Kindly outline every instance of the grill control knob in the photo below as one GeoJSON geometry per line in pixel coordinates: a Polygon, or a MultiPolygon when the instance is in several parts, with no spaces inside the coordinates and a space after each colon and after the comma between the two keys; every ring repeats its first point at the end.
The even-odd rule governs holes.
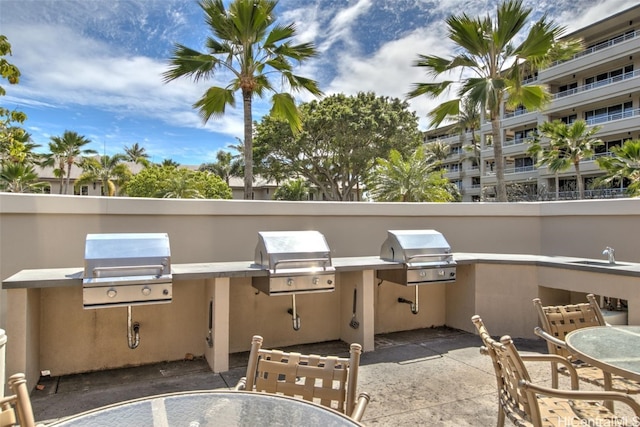
{"type": "Polygon", "coordinates": [[[111,288],[107,290],[107,295],[109,298],[113,298],[117,295],[117,291],[115,289],[111,288]]]}
{"type": "Polygon", "coordinates": [[[146,286],[142,288],[142,291],[141,291],[144,296],[146,296],[150,295],[151,291],[151,289],[147,286],[146,286]]]}
{"type": "Polygon", "coordinates": [[[286,282],[287,286],[293,286],[294,282],[293,278],[288,278],[286,282]]]}
{"type": "Polygon", "coordinates": [[[314,277],[312,280],[312,284],[314,285],[318,285],[319,283],[319,279],[318,277],[314,277]]]}
{"type": "Polygon", "coordinates": [[[427,275],[426,272],[427,271],[420,271],[419,274],[420,277],[425,277],[427,275]]]}
{"type": "Polygon", "coordinates": [[[443,270],[438,270],[438,276],[443,277],[445,276],[445,271],[443,270]]]}

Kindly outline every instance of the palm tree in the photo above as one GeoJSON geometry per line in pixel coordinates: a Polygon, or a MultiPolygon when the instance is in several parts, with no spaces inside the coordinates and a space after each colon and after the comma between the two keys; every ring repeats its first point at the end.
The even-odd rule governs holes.
{"type": "Polygon", "coordinates": [[[448,144],[438,139],[424,144],[424,153],[427,160],[434,163],[434,168],[438,170],[442,169],[441,163],[446,160],[449,156],[451,152],[451,146],[448,144]]]}
{"type": "Polygon", "coordinates": [[[274,200],[278,200],[299,201],[308,200],[309,192],[309,183],[306,179],[298,178],[286,182],[276,190],[273,196],[274,200]]]}
{"type": "Polygon", "coordinates": [[[570,125],[556,119],[552,122],[543,122],[538,128],[540,135],[549,139],[549,148],[541,158],[549,165],[550,170],[556,173],[567,169],[573,165],[575,170],[578,191],[580,200],[584,198],[584,185],[580,169],[580,161],[590,158],[595,154],[595,147],[602,145],[603,141],[593,136],[601,129],[600,125],[589,128],[585,120],[577,120],[570,125]]]}
{"type": "Polygon", "coordinates": [[[405,161],[401,153],[392,149],[389,154],[389,159],[378,158],[375,166],[367,178],[366,183],[370,196],[374,201],[393,202],[444,202],[453,201],[456,197],[451,192],[448,180],[442,176],[441,172],[435,170],[435,165],[423,146],[421,146],[405,161]]]}
{"type": "Polygon", "coordinates": [[[275,73],[282,76],[282,81],[294,90],[304,89],[315,95],[322,94],[315,81],[292,74],[292,60],[301,63],[317,54],[313,43],[292,44],[290,40],[296,35],[296,27],[292,24],[286,26],[276,25],[274,13],[277,1],[269,0],[232,0],[227,11],[222,0],[202,0],[198,3],[205,13],[206,22],[213,35],[206,40],[206,54],[177,43],[172,57],[170,69],[163,74],[165,83],[184,76],[192,77],[197,81],[230,72],[233,76],[226,87],[211,86],[194,105],[206,123],[212,116],[224,115],[226,106],[235,106],[234,92],[241,91],[244,115],[244,199],[251,199],[253,178],[252,101],[255,95],[262,98],[265,92],[272,92],[272,114],[287,120],[295,132],[301,129],[301,120],[293,98],[290,94],[277,91],[268,75],[275,73]]]}
{"type": "Polygon", "coordinates": [[[199,167],[199,171],[208,171],[217,175],[229,185],[230,177],[237,176],[242,176],[242,166],[238,159],[233,156],[229,151],[219,150],[216,154],[217,161],[213,163],[204,164],[199,167]]]}
{"type": "Polygon", "coordinates": [[[33,166],[28,164],[7,162],[0,169],[0,191],[19,193],[23,193],[40,192],[46,185],[46,183],[38,182],[39,178],[33,166]]]}
{"type": "Polygon", "coordinates": [[[174,167],[176,168],[180,166],[181,165],[177,162],[171,159],[164,159],[161,164],[161,166],[166,167],[174,167]]]}
{"type": "Polygon", "coordinates": [[[599,157],[596,161],[600,168],[606,170],[607,176],[600,179],[601,182],[610,183],[616,179],[622,181],[627,178],[630,182],[627,190],[627,194],[632,197],[636,197],[640,196],[640,140],[627,140],[621,147],[617,146],[610,149],[614,157],[599,157]]]}
{"type": "Polygon", "coordinates": [[[573,41],[558,42],[557,38],[564,34],[564,28],[548,22],[546,15],[536,22],[518,45],[513,44],[525,27],[532,9],[524,8],[521,0],[509,0],[498,5],[495,20],[488,16],[484,18],[472,18],[463,13],[458,16],[450,16],[446,21],[449,32],[449,39],[455,43],[458,53],[449,59],[433,55],[420,55],[414,65],[425,68],[429,76],[436,77],[458,71],[464,77],[459,81],[448,80],[434,83],[417,83],[408,94],[410,98],[425,95],[436,98],[454,85],[458,85],[457,98],[442,103],[430,115],[433,119],[432,124],[438,125],[447,117],[458,116],[460,107],[460,99],[467,97],[470,103],[483,107],[491,123],[493,148],[496,167],[497,188],[496,197],[498,202],[506,202],[507,198],[504,171],[505,166],[502,151],[502,136],[500,130],[500,110],[505,99],[511,107],[522,105],[528,110],[540,109],[548,101],[549,95],[545,87],[536,85],[521,85],[523,71],[535,71],[551,61],[568,58],[581,48],[580,43],[573,41]]]}
{"type": "Polygon", "coordinates": [[[51,137],[50,148],[55,155],[60,157],[66,166],[66,179],[64,187],[64,194],[68,194],[68,189],[70,181],[70,175],[72,166],[80,161],[82,155],[94,154],[98,153],[92,149],[83,149],[83,147],[92,141],[78,134],[78,133],[66,130],[63,134],[62,137],[58,136],[51,137]]]}
{"type": "MultiPolygon", "coordinates": [[[[476,134],[476,130],[480,129],[481,123],[481,118],[479,108],[467,99],[465,98],[461,100],[460,108],[456,120],[455,129],[459,132],[461,145],[465,151],[472,153],[469,157],[472,159],[474,164],[480,168],[481,159],[480,152],[480,145],[476,134]],[[465,145],[467,141],[465,136],[467,132],[471,132],[471,141],[465,145]]],[[[481,171],[480,178],[482,178],[482,169],[481,171]]]]}
{"type": "MultiPolygon", "coordinates": [[[[48,166],[53,167],[54,176],[59,178],[59,194],[62,194],[64,185],[64,180],[66,164],[66,159],[64,155],[64,151],[62,143],[57,142],[52,140],[49,144],[50,153],[45,155],[45,159],[42,166],[48,166]]],[[[60,141],[62,139],[57,139],[60,141]]]]}
{"type": "Polygon", "coordinates": [[[116,188],[122,186],[130,174],[129,170],[123,162],[128,158],[120,153],[113,156],[103,155],[99,159],[91,158],[85,158],[80,163],[83,172],[75,183],[76,187],[93,182],[100,182],[102,186],[102,194],[106,196],[116,196],[116,188]]]}
{"type": "Polygon", "coordinates": [[[157,196],[164,198],[177,198],[200,199],[205,198],[197,188],[196,189],[189,173],[180,173],[172,176],[163,183],[163,188],[157,196]]]}
{"type": "Polygon", "coordinates": [[[133,162],[139,164],[141,164],[146,167],[149,165],[149,160],[150,156],[146,152],[146,148],[142,147],[137,143],[135,143],[130,147],[124,146],[125,160],[133,162]]]}

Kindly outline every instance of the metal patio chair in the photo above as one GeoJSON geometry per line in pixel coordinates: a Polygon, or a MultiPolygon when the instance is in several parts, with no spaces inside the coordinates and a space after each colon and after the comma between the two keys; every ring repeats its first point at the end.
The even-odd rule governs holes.
{"type": "Polygon", "coordinates": [[[472,320],[484,344],[481,348],[482,353],[491,357],[497,381],[499,408],[497,426],[502,427],[507,416],[516,426],[531,426],[535,427],[603,425],[628,426],[637,425],[637,418],[640,414],[640,404],[627,394],[609,391],[578,391],[578,377],[570,362],[558,355],[520,355],[509,335],[503,336],[498,343],[489,334],[480,317],[475,315],[472,320]],[[533,384],[524,362],[535,362],[553,362],[565,365],[571,377],[572,390],[561,390],[533,384]],[[637,417],[620,417],[601,404],[603,400],[623,402],[631,408],[637,417]]]}
{"type": "Polygon", "coordinates": [[[13,426],[18,424],[22,427],[35,427],[35,422],[33,413],[28,389],[26,383],[25,374],[19,373],[11,376],[8,381],[9,386],[12,394],[11,395],[0,398],[0,427],[6,427],[13,426]]]}
{"type": "MultiPolygon", "coordinates": [[[[634,394],[640,393],[640,383],[620,376],[605,373],[601,369],[576,359],[569,351],[565,342],[565,338],[568,333],[577,329],[585,327],[606,325],[602,312],[593,294],[588,294],[586,303],[552,306],[543,306],[539,297],[533,300],[542,327],[534,328],[534,333],[547,341],[548,353],[561,356],[570,361],[577,372],[580,380],[602,387],[606,390],[610,390],[634,394]]],[[[558,388],[558,374],[567,375],[567,370],[563,367],[552,363],[552,387],[558,388]]]]}
{"type": "Polygon", "coordinates": [[[261,349],[263,338],[257,335],[253,336],[246,376],[240,379],[235,389],[278,394],[299,398],[326,406],[347,415],[356,421],[360,421],[370,399],[368,393],[362,392],[356,397],[358,370],[362,347],[358,344],[350,344],[350,358],[331,356],[305,355],[294,352],[261,349]]]}

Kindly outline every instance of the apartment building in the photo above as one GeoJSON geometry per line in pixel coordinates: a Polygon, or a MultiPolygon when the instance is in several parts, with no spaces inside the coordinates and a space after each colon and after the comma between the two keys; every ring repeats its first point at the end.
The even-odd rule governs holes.
{"type": "MultiPolygon", "coordinates": [[[[535,197],[553,200],[556,196],[555,175],[545,167],[537,167],[535,159],[528,155],[529,137],[539,124],[546,121],[561,120],[567,123],[583,118],[591,126],[602,126],[597,135],[605,144],[597,149],[596,156],[580,164],[586,190],[585,197],[594,198],[623,196],[625,183],[618,183],[608,189],[592,189],[590,185],[595,178],[603,174],[595,162],[595,158],[611,154],[611,148],[627,140],[640,138],[640,4],[585,27],[566,36],[583,40],[585,49],[570,60],[549,66],[527,80],[525,84],[547,84],[553,100],[542,111],[528,111],[523,108],[501,110],[501,127],[505,160],[505,179],[507,184],[535,197]]],[[[491,141],[491,123],[484,121],[475,133],[478,144],[477,150],[473,150],[471,133],[459,134],[452,125],[425,132],[425,142],[440,140],[450,145],[451,151],[445,163],[448,178],[457,185],[463,196],[463,201],[478,201],[491,200],[496,182],[493,166],[495,162],[491,141]]],[[[571,168],[559,174],[559,198],[564,199],[577,198],[575,171],[571,168]]]]}

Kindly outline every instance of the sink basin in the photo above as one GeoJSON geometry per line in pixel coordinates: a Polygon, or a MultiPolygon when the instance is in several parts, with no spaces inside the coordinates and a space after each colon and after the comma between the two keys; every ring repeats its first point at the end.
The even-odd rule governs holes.
{"type": "Polygon", "coordinates": [[[621,263],[615,262],[617,263],[612,264],[607,261],[585,260],[581,260],[577,261],[570,261],[570,263],[574,264],[589,265],[607,267],[612,267],[628,265],[625,263],[621,263]]]}

